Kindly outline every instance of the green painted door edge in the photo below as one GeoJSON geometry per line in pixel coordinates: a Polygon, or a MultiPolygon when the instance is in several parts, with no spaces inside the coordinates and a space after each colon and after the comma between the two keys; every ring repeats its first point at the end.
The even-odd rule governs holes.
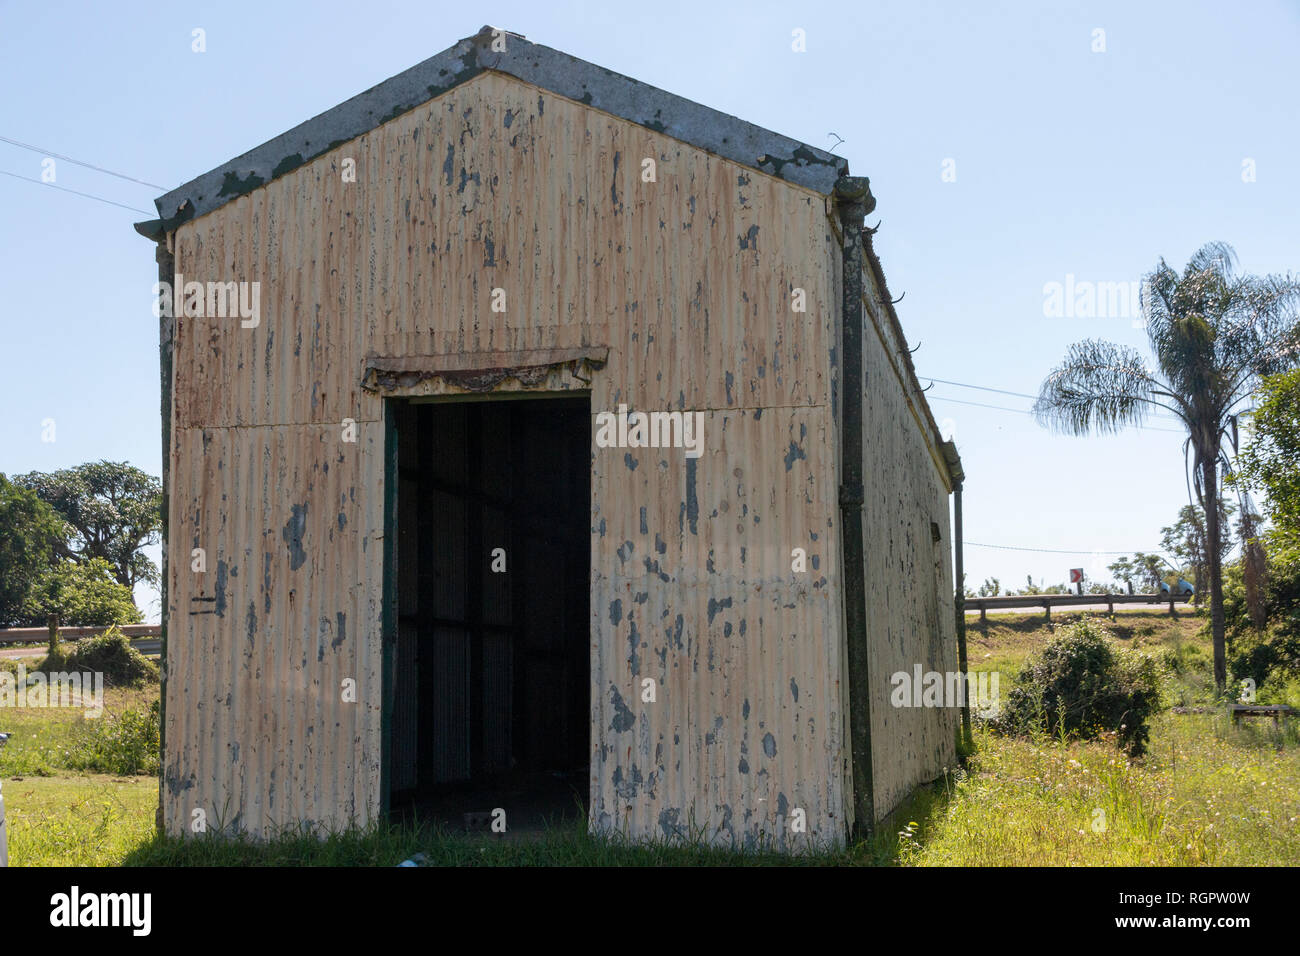
{"type": "Polygon", "coordinates": [[[384,401],[384,515],[382,607],[381,734],[380,804],[385,821],[391,811],[391,794],[390,789],[392,749],[391,729],[393,708],[395,704],[394,681],[394,662],[396,639],[396,580],[398,470],[396,412],[392,399],[384,401]]]}
{"type": "MultiPolygon", "coordinates": [[[[156,830],[165,835],[164,804],[166,767],[168,758],[166,720],[168,675],[169,571],[168,551],[170,546],[169,523],[171,472],[170,466],[171,444],[171,424],[174,366],[174,317],[163,316],[159,320],[161,449],[162,453],[161,468],[160,532],[161,544],[160,569],[160,646],[158,803],[155,816],[156,830]]],[[[174,254],[169,252],[165,235],[156,245],[155,253],[159,282],[174,283],[174,254]]]]}

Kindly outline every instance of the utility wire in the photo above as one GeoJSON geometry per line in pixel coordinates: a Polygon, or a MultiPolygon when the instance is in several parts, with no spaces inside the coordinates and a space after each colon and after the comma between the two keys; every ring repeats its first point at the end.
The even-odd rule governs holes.
{"type": "Polygon", "coordinates": [[[1031,399],[1036,399],[1038,396],[1023,393],[988,387],[975,385],[925,376],[918,376],[939,383],[978,390],[998,393],[1016,397],[1031,399]]]}
{"type": "MultiPolygon", "coordinates": [[[[956,399],[938,395],[929,395],[930,399],[971,406],[1019,413],[1029,415],[1033,414],[1032,410],[1021,409],[956,399]]],[[[1142,430],[1147,430],[1178,434],[1185,434],[1184,431],[1145,425],[1135,426],[1142,430]]]]}
{"type": "Polygon", "coordinates": [[[1099,554],[1110,555],[1126,555],[1138,553],[1137,551],[1078,550],[1033,548],[987,544],[968,541],[963,541],[965,545],[1002,550],[1043,553],[1066,554],[1086,554],[1095,555],[1099,554]]]}
{"type": "Polygon", "coordinates": [[[162,191],[166,191],[167,187],[157,185],[86,162],[5,137],[0,135],[0,141],[50,157],[122,179],[162,191]]]}
{"type": "MultiPolygon", "coordinates": [[[[917,377],[928,379],[933,382],[959,387],[1036,400],[1038,396],[1024,393],[948,380],[921,375],[917,377]]],[[[1178,421],[1176,417],[1156,412],[1152,414],[1152,418],[1170,421],[1178,421]]],[[[1021,409],[1007,409],[1002,410],[1025,411],[1021,409]]],[[[986,406],[994,409],[1000,406],[986,406]]],[[[953,398],[949,401],[958,401],[953,398]]]]}
{"type": "Polygon", "coordinates": [[[972,406],[1020,413],[1025,414],[1033,414],[1030,410],[1021,409],[956,399],[940,395],[927,395],[927,398],[931,399],[972,406]]]}
{"type": "Polygon", "coordinates": [[[151,212],[91,194],[82,192],[65,187],[24,176],[0,169],[0,174],[28,182],[57,189],[62,191],[108,204],[149,216],[155,216],[157,212],[151,212]]]}

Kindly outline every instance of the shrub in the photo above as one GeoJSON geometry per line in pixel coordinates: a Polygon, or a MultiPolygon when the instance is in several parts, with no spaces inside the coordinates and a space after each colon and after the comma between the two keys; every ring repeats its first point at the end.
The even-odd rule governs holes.
{"type": "Polygon", "coordinates": [[[1300,675],[1300,631],[1286,627],[1275,627],[1263,635],[1248,632],[1241,635],[1234,641],[1228,662],[1230,674],[1235,681],[1250,679],[1259,687],[1274,673],[1285,681],[1285,675],[1300,675]]]}
{"type": "Polygon", "coordinates": [[[156,683],[160,680],[158,667],[129,645],[129,641],[115,626],[102,635],[78,641],[60,662],[48,657],[41,667],[43,671],[59,670],[103,673],[105,686],[124,687],[139,687],[146,683],[156,683]]]}
{"type": "Polygon", "coordinates": [[[46,570],[33,583],[25,605],[26,623],[32,626],[45,626],[52,613],[57,615],[61,626],[104,626],[139,623],[142,617],[134,603],[131,590],[113,578],[111,565],[101,557],[78,562],[65,560],[46,570]]]}
{"type": "Polygon", "coordinates": [[[153,774],[158,772],[160,764],[160,703],[155,699],[146,713],[129,709],[116,716],[108,716],[86,721],[75,743],[67,752],[66,766],[70,769],[122,775],[153,774]]]}
{"type": "Polygon", "coordinates": [[[1300,709],[1300,676],[1293,671],[1275,670],[1268,675],[1258,692],[1256,701],[1261,704],[1282,704],[1300,709]]]}
{"type": "Polygon", "coordinates": [[[1092,619],[1084,618],[1061,630],[1038,656],[1026,661],[995,725],[1004,732],[1029,734],[1041,732],[1093,739],[1112,732],[1133,757],[1143,754],[1149,735],[1148,720],[1160,707],[1162,671],[1155,659],[1139,652],[1114,647],[1104,626],[1092,619]]]}
{"type": "Polygon", "coordinates": [[[1212,659],[1202,647],[1196,644],[1179,641],[1155,655],[1160,667],[1169,679],[1166,685],[1169,692],[1167,702],[1186,705],[1215,699],[1216,695],[1213,678],[1212,659]]]}

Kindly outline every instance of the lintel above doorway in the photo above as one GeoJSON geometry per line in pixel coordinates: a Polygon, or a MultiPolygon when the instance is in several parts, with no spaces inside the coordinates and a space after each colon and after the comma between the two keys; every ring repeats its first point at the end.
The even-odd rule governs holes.
{"type": "Polygon", "coordinates": [[[590,389],[592,373],[606,366],[609,353],[607,345],[570,348],[453,353],[429,355],[367,356],[361,382],[363,390],[387,397],[405,398],[498,392],[548,392],[590,389]]]}

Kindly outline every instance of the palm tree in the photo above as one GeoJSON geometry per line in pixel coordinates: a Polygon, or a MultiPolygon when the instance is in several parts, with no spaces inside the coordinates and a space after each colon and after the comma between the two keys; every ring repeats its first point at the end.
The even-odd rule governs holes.
{"type": "Polygon", "coordinates": [[[1040,424],[1074,435],[1116,432],[1129,425],[1141,425],[1149,413],[1161,408],[1179,418],[1189,433],[1183,451],[1190,454],[1195,498],[1206,517],[1207,553],[1216,686],[1221,696],[1226,684],[1221,554],[1219,463],[1229,463],[1223,447],[1225,437],[1235,438],[1236,416],[1264,377],[1300,365],[1299,277],[1235,275],[1236,253],[1224,243],[1209,243],[1194,254],[1181,276],[1162,259],[1144,282],[1141,296],[1142,312],[1155,364],[1150,368],[1136,349],[1100,340],[1086,340],[1071,346],[1064,361],[1045,378],[1033,411],[1040,424]]]}

